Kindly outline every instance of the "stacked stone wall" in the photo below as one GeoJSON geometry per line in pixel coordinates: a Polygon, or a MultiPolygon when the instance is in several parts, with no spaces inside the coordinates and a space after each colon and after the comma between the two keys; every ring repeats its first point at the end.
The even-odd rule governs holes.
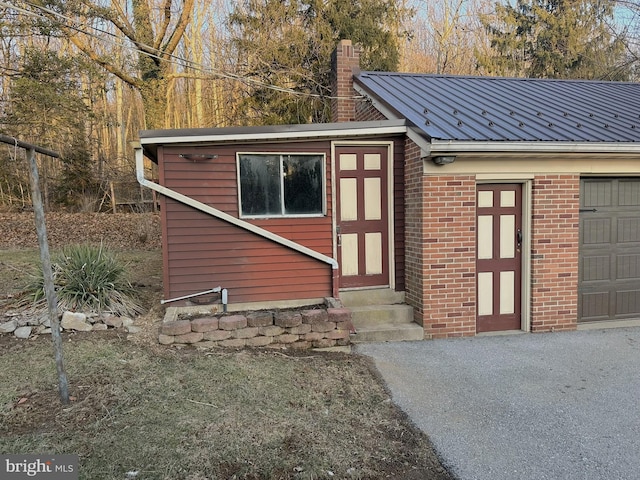
{"type": "Polygon", "coordinates": [[[323,348],[348,345],[350,341],[350,333],[353,329],[350,310],[343,308],[317,308],[306,310],[278,311],[261,311],[223,315],[213,315],[194,318],[181,318],[166,322],[161,326],[158,339],[160,343],[165,345],[180,344],[196,344],[203,347],[230,347],[234,348],[253,347],[286,348],[298,349],[323,348]]]}

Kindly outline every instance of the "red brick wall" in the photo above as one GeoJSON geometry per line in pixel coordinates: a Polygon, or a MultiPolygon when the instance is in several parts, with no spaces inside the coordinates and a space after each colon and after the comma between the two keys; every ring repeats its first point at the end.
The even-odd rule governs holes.
{"type": "Polygon", "coordinates": [[[436,338],[474,335],[476,327],[476,275],[475,244],[476,226],[475,177],[471,175],[461,175],[449,176],[423,177],[424,191],[423,201],[424,209],[423,243],[424,305],[423,324],[426,338],[436,338]]]}
{"type": "Polygon", "coordinates": [[[405,145],[405,161],[404,165],[405,185],[404,191],[405,225],[405,299],[408,304],[414,307],[414,317],[416,322],[422,325],[424,313],[423,296],[424,287],[423,262],[423,177],[420,156],[420,148],[408,138],[405,145]]]}
{"type": "Polygon", "coordinates": [[[386,117],[380,113],[377,109],[375,109],[371,103],[364,100],[358,100],[355,104],[355,111],[356,121],[373,121],[386,120],[386,117]]]}
{"type": "Polygon", "coordinates": [[[544,175],[535,177],[533,184],[532,203],[533,226],[532,231],[532,256],[531,331],[541,331],[575,330],[577,323],[578,248],[579,240],[579,197],[580,179],[578,175],[544,175]]]}

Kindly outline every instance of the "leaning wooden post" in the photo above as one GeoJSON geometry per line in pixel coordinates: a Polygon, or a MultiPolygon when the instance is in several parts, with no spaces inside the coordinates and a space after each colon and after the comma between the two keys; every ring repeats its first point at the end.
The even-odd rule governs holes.
{"type": "Polygon", "coordinates": [[[39,177],[36,159],[36,148],[27,148],[27,154],[30,166],[30,180],[33,206],[35,215],[35,221],[43,273],[44,287],[50,321],[55,354],[55,359],[58,376],[58,384],[60,397],[62,404],[69,404],[69,396],[67,375],[64,368],[61,333],[57,305],[57,296],[55,290],[47,237],[46,226],[42,198],[39,185],[39,177]]]}

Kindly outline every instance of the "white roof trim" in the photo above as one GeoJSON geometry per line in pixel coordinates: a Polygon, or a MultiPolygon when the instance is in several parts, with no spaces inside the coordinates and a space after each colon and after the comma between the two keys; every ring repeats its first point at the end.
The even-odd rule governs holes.
{"type": "Polygon", "coordinates": [[[149,137],[140,139],[141,145],[168,144],[213,143],[236,141],[254,141],[300,139],[332,137],[397,134],[403,134],[407,132],[407,127],[403,125],[381,126],[375,126],[364,128],[350,128],[349,123],[345,123],[344,126],[329,130],[321,130],[323,129],[308,131],[302,130],[298,131],[294,130],[290,131],[243,133],[189,135],[172,137],[168,136],[149,137]]]}
{"type": "Polygon", "coordinates": [[[440,140],[432,139],[430,146],[430,155],[476,153],[526,153],[530,154],[537,153],[597,153],[640,154],[640,143],[613,142],[515,142],[481,141],[464,141],[440,140]]]}

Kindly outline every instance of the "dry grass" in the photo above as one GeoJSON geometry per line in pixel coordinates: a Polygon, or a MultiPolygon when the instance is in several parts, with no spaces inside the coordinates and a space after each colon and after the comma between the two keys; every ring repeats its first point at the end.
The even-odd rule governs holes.
{"type": "Polygon", "coordinates": [[[448,478],[433,456],[428,439],[412,427],[396,409],[365,358],[353,355],[310,352],[291,355],[268,351],[215,351],[208,354],[191,349],[179,351],[135,345],[117,336],[93,333],[67,336],[64,345],[67,368],[75,401],[65,409],[58,403],[50,342],[43,338],[28,342],[3,341],[0,377],[0,451],[20,453],[44,452],[80,454],[81,479],[123,479],[128,471],[139,471],[137,479],[206,479],[241,478],[253,479],[386,478],[448,478]]]}
{"type": "MultiPolygon", "coordinates": [[[[127,472],[139,472],[135,479],[360,479],[445,480],[451,478],[439,462],[426,436],[414,428],[392,402],[367,358],[354,355],[313,352],[290,353],[266,350],[240,351],[216,350],[207,352],[188,347],[178,351],[154,343],[161,317],[158,305],[162,261],[159,252],[123,251],[122,256],[131,264],[132,282],[136,285],[151,311],[135,322],[146,329],[134,336],[117,331],[64,334],[64,351],[73,403],[65,408],[58,402],[52,344],[47,336],[26,341],[0,335],[0,451],[8,453],[68,453],[80,455],[80,479],[125,479],[127,472]]],[[[0,250],[0,317],[21,283],[25,272],[39,259],[37,250],[0,250]]]]}

